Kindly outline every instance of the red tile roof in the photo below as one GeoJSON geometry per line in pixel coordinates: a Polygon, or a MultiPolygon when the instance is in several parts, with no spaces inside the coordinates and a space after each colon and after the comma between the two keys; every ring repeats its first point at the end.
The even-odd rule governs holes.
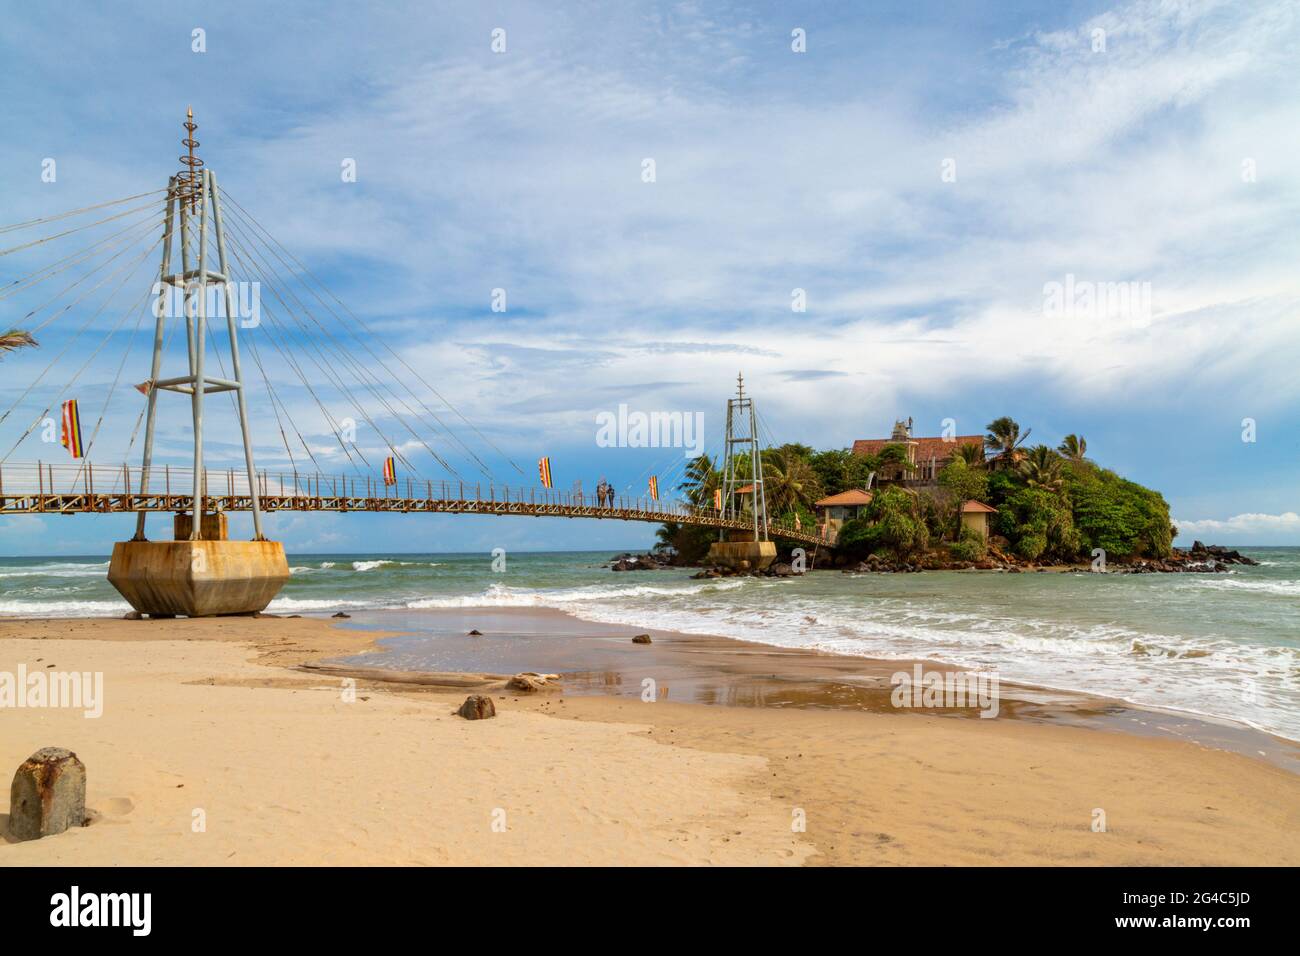
{"type": "Polygon", "coordinates": [[[968,500],[962,504],[961,511],[964,513],[997,513],[997,509],[983,503],[973,500],[968,500]]]}
{"type": "MultiPolygon", "coordinates": [[[[984,439],[982,435],[967,435],[946,439],[939,437],[925,437],[912,439],[916,446],[915,461],[918,464],[929,462],[932,458],[939,462],[945,461],[952,457],[959,446],[969,444],[984,449],[984,439]]],[[[856,455],[878,455],[886,445],[902,443],[887,439],[860,439],[853,442],[852,453],[856,455]]]]}
{"type": "Polygon", "coordinates": [[[859,489],[850,489],[815,502],[815,507],[845,506],[855,506],[869,504],[872,499],[872,493],[859,489]]]}

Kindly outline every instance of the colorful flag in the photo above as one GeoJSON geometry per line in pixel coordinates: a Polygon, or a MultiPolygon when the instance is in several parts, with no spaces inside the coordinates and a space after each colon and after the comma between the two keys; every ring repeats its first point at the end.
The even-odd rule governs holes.
{"type": "Polygon", "coordinates": [[[392,456],[385,459],[383,470],[383,479],[385,486],[397,485],[397,481],[395,471],[395,460],[392,456]]]}
{"type": "Polygon", "coordinates": [[[649,479],[649,493],[652,500],[658,500],[659,495],[657,477],[652,475],[649,479]]]}
{"type": "Polygon", "coordinates": [[[538,466],[541,484],[548,489],[553,487],[551,471],[550,457],[544,457],[539,460],[538,466]]]}
{"type": "Polygon", "coordinates": [[[715,489],[714,496],[715,509],[721,511],[722,507],[723,491],[719,488],[715,489]]]}
{"type": "Polygon", "coordinates": [[[62,423],[61,444],[68,449],[73,458],[82,458],[84,453],[77,400],[68,400],[62,404],[62,423]]]}

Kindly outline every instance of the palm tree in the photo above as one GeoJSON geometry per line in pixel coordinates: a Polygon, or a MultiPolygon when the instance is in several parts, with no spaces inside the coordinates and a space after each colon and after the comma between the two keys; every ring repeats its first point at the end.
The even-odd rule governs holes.
{"type": "Polygon", "coordinates": [[[683,527],[679,522],[667,521],[660,525],[656,532],[657,543],[655,547],[657,551],[676,548],[683,527]]]}
{"type": "Polygon", "coordinates": [[[1003,416],[988,424],[984,444],[991,453],[993,462],[1001,466],[1016,466],[1024,457],[1024,450],[1020,447],[1029,436],[1033,429],[1026,429],[1022,435],[1019,424],[1008,416],[1003,416]]]}
{"type": "Polygon", "coordinates": [[[820,497],[820,487],[817,475],[806,458],[782,449],[769,451],[764,457],[763,472],[765,496],[770,515],[777,516],[803,507],[810,511],[814,502],[820,497]]]}
{"type": "Polygon", "coordinates": [[[12,329],[0,334],[0,353],[11,351],[24,347],[36,347],[37,343],[27,331],[12,329]]]}
{"type": "Polygon", "coordinates": [[[983,446],[972,443],[963,443],[956,448],[953,458],[962,460],[968,467],[983,467],[986,462],[983,446]]]}
{"type": "Polygon", "coordinates": [[[698,507],[712,507],[714,502],[714,490],[720,486],[721,473],[716,470],[713,459],[703,454],[687,463],[678,489],[684,492],[689,502],[698,507]]]}
{"type": "Polygon", "coordinates": [[[1030,449],[1025,457],[1018,464],[1019,472],[1024,475],[1029,486],[1054,493],[1058,493],[1064,489],[1064,481],[1061,468],[1062,460],[1056,452],[1047,446],[1040,444],[1030,449]]]}
{"type": "Polygon", "coordinates": [[[1068,434],[1058,447],[1058,451],[1067,459],[1074,462],[1084,462],[1087,449],[1087,442],[1083,437],[1075,434],[1068,434]]]}

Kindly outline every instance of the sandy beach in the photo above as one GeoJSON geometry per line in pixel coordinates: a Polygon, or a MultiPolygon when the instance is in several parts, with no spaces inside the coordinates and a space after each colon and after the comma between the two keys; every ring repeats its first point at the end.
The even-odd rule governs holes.
{"type": "MultiPolygon", "coordinates": [[[[90,671],[104,674],[104,714],[95,720],[66,707],[0,711],[0,765],[7,773],[40,746],[61,745],[77,752],[87,766],[90,826],[36,842],[0,842],[0,865],[500,864],[761,865],[1019,864],[1294,865],[1300,861],[1300,778],[1275,762],[1167,733],[1134,733],[1078,704],[1020,704],[994,721],[893,712],[865,704],[864,684],[825,679],[816,669],[844,668],[844,658],[784,652],[781,669],[809,678],[788,683],[795,700],[773,699],[761,671],[741,643],[655,635],[653,667],[682,694],[711,671],[731,690],[730,707],[681,702],[672,694],[648,704],[635,695],[592,691],[593,679],[575,674],[573,690],[521,695],[493,688],[498,717],[473,723],[453,715],[467,688],[373,680],[362,670],[351,702],[341,672],[311,671],[302,665],[369,654],[381,632],[339,627],[318,619],[230,618],[174,621],[46,620],[0,622],[0,670],[90,671]],[[1105,813],[1105,832],[1093,830],[1098,809],[1105,813]]],[[[625,628],[605,643],[623,652],[635,631],[625,628]]],[[[869,662],[855,661],[852,670],[870,674],[869,662]]]]}

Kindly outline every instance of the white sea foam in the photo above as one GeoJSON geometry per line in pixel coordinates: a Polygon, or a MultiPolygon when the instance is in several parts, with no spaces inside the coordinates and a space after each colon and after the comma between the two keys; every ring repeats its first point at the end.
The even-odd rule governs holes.
{"type": "Polygon", "coordinates": [[[1236,590],[1252,591],[1289,596],[1300,596],[1300,580],[1262,580],[1231,577],[1213,577],[1215,578],[1197,579],[1180,583],[1180,588],[1194,588],[1231,591],[1236,590]]]}
{"type": "Polygon", "coordinates": [[[376,560],[354,561],[351,566],[354,571],[363,572],[385,567],[412,567],[416,566],[431,567],[443,566],[437,562],[429,562],[407,561],[391,559],[378,559],[376,560]]]}
{"type": "Polygon", "coordinates": [[[595,585],[572,588],[547,589],[517,588],[494,583],[478,594],[416,599],[407,602],[404,606],[409,609],[439,609],[473,607],[546,607],[564,609],[571,605],[586,606],[589,602],[658,596],[683,596],[719,592],[745,586],[749,579],[730,579],[704,584],[678,587],[641,585],[626,587],[595,585]]]}
{"type": "Polygon", "coordinates": [[[13,578],[39,576],[58,577],[102,577],[109,566],[109,561],[94,563],[52,563],[15,568],[0,568],[0,578],[13,578]]]}
{"type": "Polygon", "coordinates": [[[124,601],[46,601],[0,600],[0,616],[41,618],[58,617],[87,617],[118,616],[130,610],[130,606],[124,601]]]}

